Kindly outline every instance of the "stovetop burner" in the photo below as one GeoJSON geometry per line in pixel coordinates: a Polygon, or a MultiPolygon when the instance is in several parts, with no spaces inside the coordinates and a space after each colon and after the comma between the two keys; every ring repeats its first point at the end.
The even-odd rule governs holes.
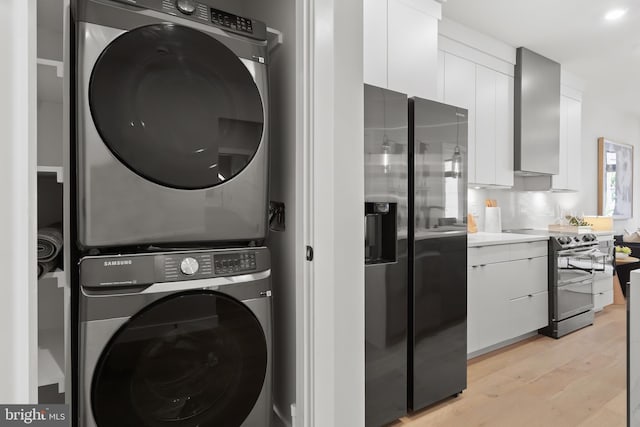
{"type": "Polygon", "coordinates": [[[597,238],[594,234],[590,233],[585,233],[585,234],[573,236],[569,235],[563,235],[551,236],[550,238],[558,244],[562,249],[590,246],[597,246],[598,244],[597,238]]]}

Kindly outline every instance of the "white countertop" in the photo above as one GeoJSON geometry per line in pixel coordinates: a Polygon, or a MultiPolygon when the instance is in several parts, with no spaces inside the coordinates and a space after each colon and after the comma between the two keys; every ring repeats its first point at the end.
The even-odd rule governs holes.
{"type": "Polygon", "coordinates": [[[468,233],[468,247],[474,247],[492,245],[519,243],[538,241],[544,241],[548,240],[548,236],[529,235],[525,234],[503,233],[495,233],[480,232],[476,233],[468,233]]]}

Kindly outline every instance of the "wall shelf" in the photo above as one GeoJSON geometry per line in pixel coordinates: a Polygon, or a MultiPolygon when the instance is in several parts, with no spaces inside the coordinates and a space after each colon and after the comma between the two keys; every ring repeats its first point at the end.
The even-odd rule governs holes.
{"type": "Polygon", "coordinates": [[[45,101],[60,104],[62,103],[63,87],[63,80],[62,76],[63,70],[63,65],[61,61],[57,61],[42,59],[37,59],[37,97],[39,102],[45,101]]]}
{"type": "Polygon", "coordinates": [[[46,66],[53,67],[56,69],[56,75],[59,79],[64,77],[64,65],[62,61],[42,58],[37,58],[37,64],[40,65],[46,66]]]}
{"type": "Polygon", "coordinates": [[[39,280],[39,282],[45,281],[56,280],[58,288],[63,288],[65,284],[66,276],[64,271],[58,268],[54,270],[44,274],[39,280]]]}
{"type": "Polygon", "coordinates": [[[63,178],[63,167],[55,166],[37,166],[37,170],[38,174],[55,174],[56,176],[56,181],[59,183],[63,183],[64,179],[63,178]]]}

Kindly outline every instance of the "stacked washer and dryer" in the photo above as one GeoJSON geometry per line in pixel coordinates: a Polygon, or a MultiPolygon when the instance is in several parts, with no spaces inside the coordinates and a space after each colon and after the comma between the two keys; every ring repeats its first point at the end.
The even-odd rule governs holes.
{"type": "Polygon", "coordinates": [[[75,0],[72,5],[75,32],[74,91],[75,142],[71,153],[75,162],[74,187],[77,295],[76,421],[79,427],[159,427],[268,426],[271,418],[271,305],[270,254],[263,245],[268,227],[268,109],[266,24],[219,10],[208,0],[75,0]]]}

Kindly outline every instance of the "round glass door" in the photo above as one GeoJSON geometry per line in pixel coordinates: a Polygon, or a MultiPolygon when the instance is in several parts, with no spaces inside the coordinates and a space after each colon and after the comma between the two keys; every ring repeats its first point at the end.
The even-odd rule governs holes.
{"type": "Polygon", "coordinates": [[[163,186],[182,189],[199,189],[211,187],[231,179],[245,168],[255,154],[262,140],[264,117],[262,100],[253,76],[234,53],[214,38],[191,28],[166,23],[147,26],[124,33],[109,44],[99,57],[93,69],[89,86],[89,103],[94,123],[104,143],[119,160],[138,175],[163,186]]]}
{"type": "Polygon", "coordinates": [[[95,422],[102,427],[120,427],[124,425],[147,427],[201,427],[240,426],[251,411],[261,392],[267,370],[267,344],[261,325],[251,311],[236,299],[215,292],[201,291],[171,296],[152,304],[133,317],[116,333],[98,361],[92,384],[92,403],[95,422]]]}

